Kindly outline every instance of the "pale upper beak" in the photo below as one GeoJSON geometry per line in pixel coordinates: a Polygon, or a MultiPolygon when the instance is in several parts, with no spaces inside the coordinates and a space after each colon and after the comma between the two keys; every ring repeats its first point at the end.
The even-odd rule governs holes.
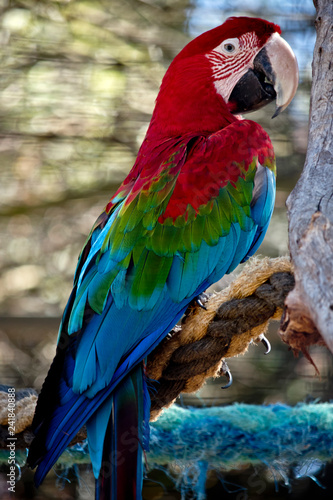
{"type": "Polygon", "coordinates": [[[275,81],[273,81],[273,85],[276,92],[276,110],[273,116],[273,118],[285,109],[289,105],[295,94],[297,89],[299,78],[299,72],[296,58],[290,46],[278,33],[274,33],[266,44],[265,47],[267,55],[271,64],[275,81]]]}

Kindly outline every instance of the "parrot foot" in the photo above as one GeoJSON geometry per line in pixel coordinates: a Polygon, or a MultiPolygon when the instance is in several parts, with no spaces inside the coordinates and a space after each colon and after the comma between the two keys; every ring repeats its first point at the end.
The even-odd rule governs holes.
{"type": "Polygon", "coordinates": [[[221,385],[221,389],[225,389],[229,388],[232,384],[233,382],[233,378],[230,370],[225,360],[223,360],[222,363],[222,365],[219,371],[218,375],[222,376],[223,375],[227,377],[228,381],[226,385],[222,386],[221,385]]]}
{"type": "Polygon", "coordinates": [[[208,301],[209,297],[206,293],[205,294],[204,292],[200,294],[194,299],[197,304],[202,308],[205,310],[207,310],[205,303],[208,301]]]}
{"type": "Polygon", "coordinates": [[[170,339],[175,335],[173,334],[175,334],[181,331],[181,326],[176,324],[171,331],[167,334],[165,338],[169,340],[170,339]]]}
{"type": "Polygon", "coordinates": [[[269,354],[269,353],[271,350],[271,345],[269,341],[265,335],[264,334],[260,334],[259,337],[260,341],[262,342],[266,349],[265,355],[269,354]]]}
{"type": "Polygon", "coordinates": [[[194,298],[193,298],[185,312],[184,318],[182,321],[195,311],[197,305],[201,308],[207,311],[205,304],[208,300],[209,299],[209,295],[203,292],[194,298]]]}

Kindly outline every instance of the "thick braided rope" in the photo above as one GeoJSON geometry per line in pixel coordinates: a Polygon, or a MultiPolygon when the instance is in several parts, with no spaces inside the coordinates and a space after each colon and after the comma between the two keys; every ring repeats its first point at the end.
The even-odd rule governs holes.
{"type": "Polygon", "coordinates": [[[263,259],[253,258],[229,287],[211,297],[206,304],[206,311],[196,304],[187,314],[181,328],[174,329],[171,337],[165,339],[148,357],[147,374],[153,381],[151,416],[152,420],[156,419],[163,408],[170,406],[181,392],[195,392],[202,386],[207,378],[216,376],[220,373],[223,358],[229,358],[245,352],[251,342],[256,341],[260,335],[266,332],[269,320],[280,320],[286,296],[294,286],[291,263],[288,256],[274,259],[265,258],[263,259]]]}
{"type": "MultiPolygon", "coordinates": [[[[38,397],[36,392],[32,389],[22,389],[15,392],[15,408],[14,412],[15,416],[15,432],[17,439],[17,448],[25,448],[29,446],[33,438],[33,434],[30,430],[38,397]]],[[[0,448],[8,450],[7,446],[8,444],[7,438],[9,437],[8,420],[8,386],[0,386],[0,448]]]]}
{"type": "MultiPolygon", "coordinates": [[[[244,353],[250,344],[266,331],[270,319],[280,319],[286,294],[293,288],[294,281],[289,257],[273,259],[266,258],[262,259],[253,258],[228,288],[211,296],[205,305],[206,310],[195,305],[190,307],[185,316],[181,328],[177,327],[171,332],[171,337],[167,338],[149,355],[146,368],[147,374],[151,379],[152,392],[151,420],[155,420],[164,407],[170,406],[181,392],[195,392],[202,386],[208,377],[216,376],[220,371],[222,359],[244,353]]],[[[32,438],[30,428],[37,399],[36,393],[30,390],[17,391],[16,418],[16,431],[18,435],[17,447],[28,447],[32,438]]],[[[0,447],[6,447],[7,425],[7,390],[0,387],[0,426],[0,447]]],[[[75,441],[83,440],[86,433],[82,432],[75,441]]]]}
{"type": "MultiPolygon", "coordinates": [[[[24,389],[20,391],[18,398],[16,395],[15,412],[15,429],[18,434],[31,425],[33,418],[34,412],[38,397],[35,391],[31,389],[24,389]]],[[[0,425],[4,426],[8,426],[8,394],[5,388],[0,387],[0,425]]]]}

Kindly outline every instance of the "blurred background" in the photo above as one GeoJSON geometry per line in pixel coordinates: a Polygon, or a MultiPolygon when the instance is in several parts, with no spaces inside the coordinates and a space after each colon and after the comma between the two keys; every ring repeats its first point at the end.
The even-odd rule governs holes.
{"type": "MultiPolygon", "coordinates": [[[[278,173],[276,205],[273,220],[259,254],[273,256],[288,254],[287,224],[285,200],[297,181],[305,160],[311,77],[311,64],[315,38],[314,22],[315,10],[311,0],[301,0],[272,2],[267,0],[102,0],[98,1],[44,0],[0,0],[0,176],[0,383],[18,387],[32,387],[40,389],[54,354],[59,321],[70,291],[78,255],[94,221],[133,164],[148,125],[161,80],[171,60],[191,38],[220,24],[231,15],[247,15],[263,17],[280,25],[284,36],[295,52],[300,65],[300,85],[297,95],[286,111],[276,119],[270,120],[275,108],[271,105],[251,115],[269,132],[276,152],[278,173]]],[[[332,396],[332,357],[325,349],[312,349],[311,354],[321,374],[316,378],[314,369],[304,357],[295,358],[277,336],[277,328],[273,326],[268,335],[274,349],[267,357],[262,346],[253,346],[246,355],[228,362],[234,378],[233,387],[221,392],[221,380],[208,383],[198,394],[180,398],[179,405],[216,405],[242,402],[259,404],[281,402],[293,405],[300,401],[316,399],[327,402],[332,396]]],[[[252,499],[283,498],[332,498],[332,464],[317,464],[315,468],[301,473],[290,470],[291,487],[281,475],[268,468],[233,472],[231,481],[245,489],[227,493],[229,476],[212,476],[207,483],[208,498],[252,499]],[[265,478],[264,491],[256,486],[256,476],[265,478]],[[322,486],[308,477],[315,474],[322,486]]],[[[31,485],[32,471],[24,471],[22,480],[17,486],[16,498],[92,498],[91,472],[80,471],[81,482],[72,473],[71,482],[60,487],[53,472],[37,493],[31,485]]],[[[153,471],[145,482],[144,499],[167,499],[180,498],[171,480],[162,471],[153,471]]],[[[7,489],[4,473],[0,481],[0,496],[5,499],[7,489]]]]}

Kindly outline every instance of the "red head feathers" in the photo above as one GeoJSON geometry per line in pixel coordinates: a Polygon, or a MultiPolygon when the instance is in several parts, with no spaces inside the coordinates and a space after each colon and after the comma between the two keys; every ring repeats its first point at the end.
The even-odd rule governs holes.
{"type": "MultiPolygon", "coordinates": [[[[275,38],[279,40],[280,45],[287,45],[279,35],[281,31],[279,26],[265,20],[257,18],[239,17],[231,17],[226,20],[224,24],[204,33],[189,43],[175,58],[171,64],[163,80],[148,133],[148,137],[173,137],[196,132],[203,134],[209,134],[222,128],[236,119],[231,112],[246,111],[260,107],[257,103],[252,107],[252,101],[247,109],[232,102],[228,102],[234,88],[248,70],[253,70],[255,58],[263,48],[275,38]]],[[[275,91],[271,90],[266,97],[266,103],[276,97],[275,91]]],[[[263,84],[266,74],[259,85],[265,90],[263,84]]],[[[262,102],[261,95],[255,98],[262,102]]],[[[270,74],[270,80],[275,78],[270,74]]],[[[249,85],[253,88],[253,82],[249,85]]]]}

